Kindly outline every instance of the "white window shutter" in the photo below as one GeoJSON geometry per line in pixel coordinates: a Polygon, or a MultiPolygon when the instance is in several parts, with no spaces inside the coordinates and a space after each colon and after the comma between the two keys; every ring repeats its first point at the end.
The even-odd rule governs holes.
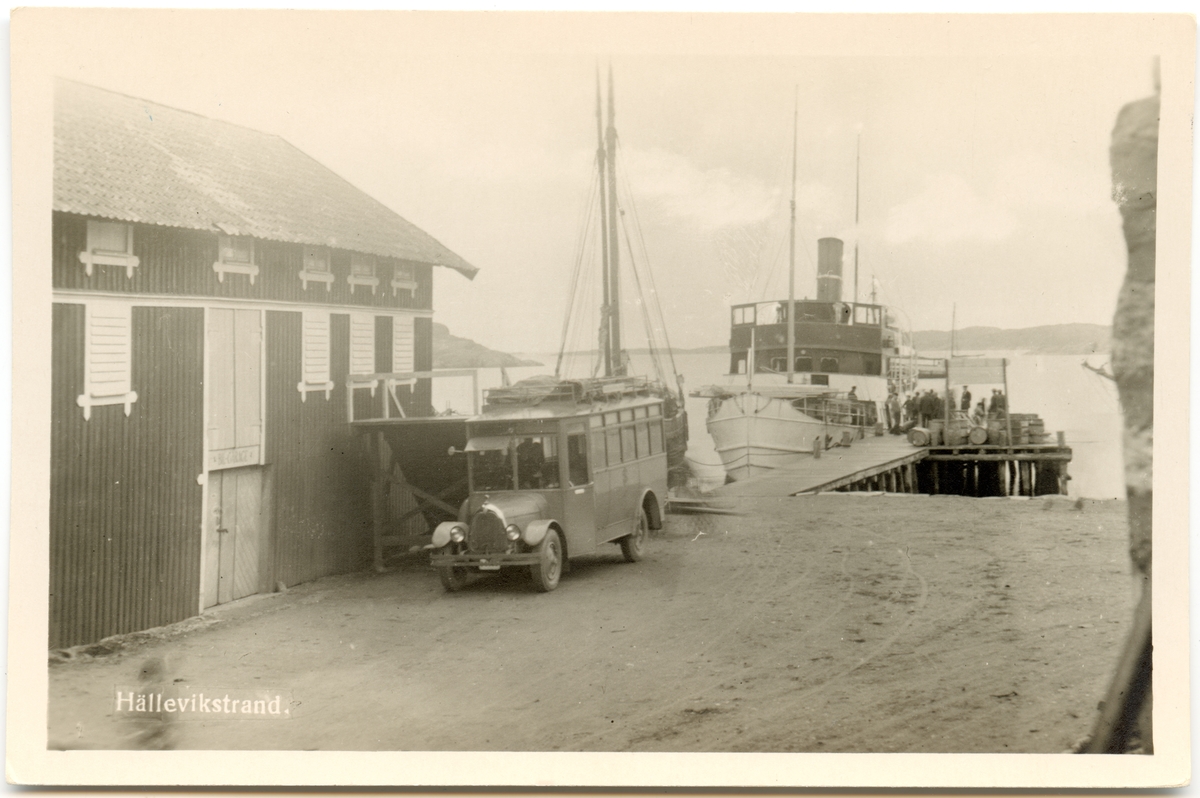
{"type": "Polygon", "coordinates": [[[131,323],[132,307],[128,304],[113,302],[89,302],[85,307],[84,393],[77,398],[77,404],[83,408],[85,419],[90,419],[92,406],[120,404],[125,406],[127,416],[138,396],[131,389],[131,323]]]}
{"type": "Polygon", "coordinates": [[[302,380],[297,386],[303,400],[309,391],[324,391],[328,399],[334,386],[330,379],[330,315],[328,311],[302,311],[302,380]]]}
{"type": "Polygon", "coordinates": [[[375,372],[375,319],[373,315],[364,313],[350,313],[350,373],[357,375],[371,374],[375,372]]]}
{"type": "Polygon", "coordinates": [[[393,363],[392,370],[396,373],[406,373],[414,371],[413,317],[406,315],[393,317],[393,363]]]}

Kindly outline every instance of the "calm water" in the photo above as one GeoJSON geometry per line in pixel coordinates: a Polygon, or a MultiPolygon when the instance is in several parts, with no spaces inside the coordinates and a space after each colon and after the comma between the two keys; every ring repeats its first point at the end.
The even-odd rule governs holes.
{"type": "MultiPolygon", "coordinates": [[[[1044,420],[1047,432],[1063,431],[1074,456],[1069,468],[1071,495],[1092,498],[1118,498],[1124,495],[1121,444],[1121,420],[1115,385],[1081,367],[1081,355],[1030,355],[988,352],[989,356],[1009,357],[1008,378],[1011,410],[1018,413],[1036,413],[1044,420]]],[[[688,398],[690,437],[688,454],[703,481],[719,483],[724,473],[705,427],[707,400],[688,398]]],[[[726,354],[678,354],[674,360],[689,392],[707,384],[723,382],[729,359],[726,354]]],[[[433,403],[440,411],[449,407],[460,412],[471,413],[471,380],[456,378],[434,381],[433,403]]],[[[512,381],[531,375],[552,373],[554,359],[552,355],[528,354],[519,357],[543,361],[547,366],[508,369],[512,381]]],[[[481,369],[479,386],[484,389],[502,384],[500,369],[481,369]]],[[[633,356],[635,373],[649,373],[646,359],[633,356]]],[[[976,400],[990,394],[990,386],[971,386],[976,400]]],[[[930,381],[928,387],[938,388],[938,381],[930,381]]]]}

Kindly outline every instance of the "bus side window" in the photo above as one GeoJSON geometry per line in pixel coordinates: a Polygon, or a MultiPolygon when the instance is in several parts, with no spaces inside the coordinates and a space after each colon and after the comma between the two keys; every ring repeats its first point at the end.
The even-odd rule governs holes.
{"type": "Polygon", "coordinates": [[[606,436],[607,454],[607,466],[613,466],[619,465],[621,461],[621,443],[620,430],[610,428],[605,431],[606,436]]]}
{"type": "Polygon", "coordinates": [[[631,425],[620,429],[622,456],[622,462],[629,462],[635,460],[637,456],[635,446],[635,434],[634,427],[631,425]]]}
{"type": "Polygon", "coordinates": [[[636,429],[637,447],[638,455],[641,459],[648,456],[653,453],[650,448],[648,427],[646,422],[642,421],[637,424],[636,429]]]}
{"type": "Polygon", "coordinates": [[[586,435],[581,434],[569,434],[567,438],[568,478],[571,487],[580,486],[588,483],[588,467],[586,445],[586,435]]]}
{"type": "Polygon", "coordinates": [[[602,468],[606,465],[605,446],[605,433],[601,430],[593,430],[591,434],[591,446],[593,458],[593,468],[597,469],[602,468]]]}
{"type": "Polygon", "coordinates": [[[660,454],[663,450],[663,431],[661,421],[657,420],[652,420],[650,424],[650,454],[660,454]]]}

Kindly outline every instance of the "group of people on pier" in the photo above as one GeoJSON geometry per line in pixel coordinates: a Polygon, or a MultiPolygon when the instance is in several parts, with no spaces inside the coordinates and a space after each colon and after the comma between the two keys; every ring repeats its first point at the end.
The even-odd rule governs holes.
{"type": "Polygon", "coordinates": [[[990,417],[998,417],[1004,414],[1006,407],[1006,396],[1001,389],[993,389],[989,400],[980,399],[972,414],[972,395],[968,386],[963,386],[956,399],[953,390],[949,390],[944,397],[932,389],[907,394],[902,401],[896,387],[890,387],[888,397],[885,403],[886,422],[889,432],[895,435],[904,434],[914,426],[928,427],[933,420],[946,418],[947,401],[950,407],[972,415],[972,420],[977,424],[982,424],[990,417]]]}

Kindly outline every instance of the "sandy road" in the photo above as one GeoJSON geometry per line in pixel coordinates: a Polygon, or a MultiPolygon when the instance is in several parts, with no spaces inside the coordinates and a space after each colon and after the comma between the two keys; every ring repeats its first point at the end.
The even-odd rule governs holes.
{"type": "Polygon", "coordinates": [[[1061,752],[1088,731],[1130,621],[1135,597],[1128,566],[1123,502],[1089,502],[1079,511],[1063,500],[1014,501],[931,498],[823,496],[744,500],[745,516],[671,517],[641,563],[624,564],[616,547],[606,556],[576,562],[555,593],[535,594],[520,575],[483,578],[454,596],[443,593],[435,574],[416,560],[384,575],[359,574],[329,579],[219,611],[205,624],[140,641],[112,654],[50,666],[50,738],[64,745],[127,746],[130,722],[112,713],[113,686],[134,684],[136,670],[148,657],[165,656],[172,678],[195,689],[273,687],[291,692],[295,715],[287,721],[213,720],[178,722],[170,733],[179,748],[398,750],[529,750],[1061,752]]]}

